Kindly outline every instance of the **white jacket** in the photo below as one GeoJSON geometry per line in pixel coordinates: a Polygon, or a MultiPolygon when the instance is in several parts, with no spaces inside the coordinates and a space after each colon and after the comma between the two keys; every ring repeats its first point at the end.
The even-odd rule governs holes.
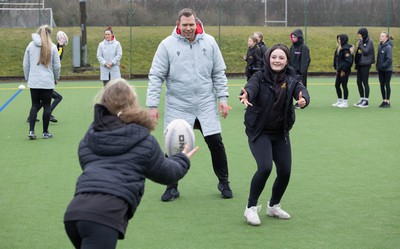
{"type": "Polygon", "coordinates": [[[117,78],[121,78],[120,67],[119,67],[122,56],[122,48],[119,42],[114,38],[114,40],[110,41],[103,40],[103,41],[99,43],[97,51],[97,58],[99,62],[100,66],[100,80],[109,80],[117,78]],[[110,69],[105,66],[105,64],[112,62],[113,66],[110,69]]]}
{"type": "Polygon", "coordinates": [[[60,59],[58,53],[57,46],[53,43],[51,46],[51,60],[48,68],[41,64],[38,65],[37,63],[40,57],[41,45],[41,39],[38,33],[32,33],[32,40],[27,47],[25,51],[23,62],[24,75],[25,79],[28,82],[27,87],[35,89],[55,89],[55,81],[59,79],[61,66],[60,59]]]}
{"type": "Polygon", "coordinates": [[[214,38],[203,32],[203,25],[199,22],[201,33],[197,34],[195,40],[191,43],[185,38],[177,33],[177,27],[173,30],[172,34],[161,42],[155,54],[149,74],[149,80],[147,94],[146,106],[150,107],[154,107],[159,105],[161,91],[163,82],[166,82],[165,110],[164,121],[164,129],[173,120],[178,118],[187,120],[193,127],[196,117],[200,122],[204,136],[216,134],[221,132],[221,128],[217,103],[217,98],[222,102],[227,102],[228,93],[227,80],[225,73],[226,67],[220,50],[214,38]]]}

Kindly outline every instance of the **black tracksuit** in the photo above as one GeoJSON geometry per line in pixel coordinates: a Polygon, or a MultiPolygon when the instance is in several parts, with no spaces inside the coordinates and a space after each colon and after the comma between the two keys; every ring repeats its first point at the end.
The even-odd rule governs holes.
{"type": "Polygon", "coordinates": [[[334,56],[333,66],[336,71],[336,77],[335,86],[338,98],[341,100],[343,96],[345,100],[349,99],[348,98],[348,86],[347,86],[350,73],[351,73],[351,69],[353,62],[354,46],[348,44],[348,35],[342,34],[337,36],[337,38],[341,37],[340,38],[341,43],[335,51],[334,56]],[[341,87],[342,85],[344,97],[342,94],[341,87]]]}
{"type": "Polygon", "coordinates": [[[370,91],[369,84],[369,73],[371,65],[375,63],[375,55],[373,43],[369,36],[368,37],[368,32],[366,28],[362,28],[357,32],[362,35],[362,39],[359,40],[356,54],[355,59],[355,67],[357,70],[357,83],[359,94],[361,98],[369,98],[370,91]]]}
{"type": "Polygon", "coordinates": [[[292,34],[296,36],[298,38],[297,42],[293,44],[290,48],[290,65],[293,66],[302,77],[303,84],[306,88],[307,86],[307,74],[309,66],[311,61],[310,54],[308,46],[304,44],[303,35],[302,31],[299,29],[292,32],[292,34]]]}
{"type": "Polygon", "coordinates": [[[256,206],[259,198],[265,186],[267,180],[272,170],[273,162],[275,162],[277,172],[277,176],[274,183],[270,202],[270,206],[280,203],[289,181],[291,170],[291,149],[289,136],[289,132],[295,121],[295,112],[293,104],[293,98],[297,100],[301,91],[308,105],[310,101],[307,89],[303,85],[300,78],[294,68],[290,66],[286,68],[285,72],[277,77],[274,77],[266,64],[263,71],[256,72],[244,87],[248,94],[248,100],[254,106],[247,106],[244,121],[250,149],[257,163],[257,170],[252,178],[248,203],[248,207],[256,206]]]}
{"type": "Polygon", "coordinates": [[[251,48],[248,48],[246,56],[246,60],[247,64],[246,65],[245,72],[247,79],[248,80],[256,71],[261,70],[262,62],[262,55],[260,47],[257,45],[256,45],[251,48]]]}

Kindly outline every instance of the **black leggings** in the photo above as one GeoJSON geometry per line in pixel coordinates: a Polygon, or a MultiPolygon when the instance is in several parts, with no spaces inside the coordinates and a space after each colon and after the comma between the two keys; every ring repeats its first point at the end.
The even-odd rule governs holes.
{"type": "Polygon", "coordinates": [[[391,89],[390,84],[392,73],[392,71],[378,71],[380,86],[382,97],[382,99],[390,100],[391,89]]]}
{"type": "Polygon", "coordinates": [[[117,244],[119,234],[117,230],[97,223],[86,221],[68,221],[64,223],[66,232],[69,238],[76,249],[115,249],[117,244]]]}
{"type": "Polygon", "coordinates": [[[42,105],[44,110],[42,118],[43,120],[43,133],[47,133],[48,131],[49,122],[51,113],[51,110],[50,105],[53,92],[53,89],[32,89],[31,87],[30,91],[32,104],[29,116],[29,121],[30,131],[34,131],[37,116],[37,112],[42,105]]]}
{"type": "MultiPolygon", "coordinates": [[[[58,93],[59,92],[53,91],[51,98],[53,99],[53,103],[52,101],[50,108],[51,112],[53,112],[53,111],[56,107],[62,100],[63,96],[58,93]]],[[[38,112],[42,107],[42,103],[41,103],[38,109],[38,112]]]]}
{"type": "Polygon", "coordinates": [[[348,93],[349,95],[348,88],[348,82],[349,76],[346,72],[345,75],[346,76],[342,77],[340,76],[340,72],[338,72],[336,76],[335,86],[337,95],[340,100],[342,98],[342,94],[341,87],[342,85],[344,98],[346,101],[348,98],[348,93]]]}
{"type": "MultiPolygon", "coordinates": [[[[222,137],[220,133],[208,136],[205,136],[204,139],[207,144],[211,154],[212,164],[214,172],[218,179],[220,183],[229,183],[229,176],[227,158],[224,145],[222,141],[222,137]]],[[[201,126],[198,120],[196,119],[194,127],[202,132],[201,126]]],[[[175,184],[168,185],[168,187],[177,187],[178,183],[173,183],[175,184]]]]}
{"type": "Polygon", "coordinates": [[[357,83],[359,94],[361,98],[369,98],[370,91],[369,84],[369,73],[371,66],[358,66],[357,73],[357,83]]]}
{"type": "Polygon", "coordinates": [[[270,199],[270,206],[280,203],[282,197],[288,185],[291,172],[291,146],[289,136],[286,141],[285,138],[282,134],[262,134],[254,141],[249,141],[249,146],[257,164],[257,170],[252,178],[248,203],[248,207],[256,206],[267,181],[272,170],[273,162],[275,162],[277,175],[272,188],[272,195],[270,199]]]}

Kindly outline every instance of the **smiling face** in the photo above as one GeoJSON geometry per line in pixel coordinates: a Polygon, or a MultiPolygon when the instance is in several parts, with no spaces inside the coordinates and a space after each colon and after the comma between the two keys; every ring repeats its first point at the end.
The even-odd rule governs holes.
{"type": "Polygon", "coordinates": [[[288,62],[287,56],[286,55],[284,51],[280,49],[277,49],[273,51],[270,56],[270,65],[271,69],[275,72],[279,72],[283,70],[287,64],[288,62]]]}
{"type": "Polygon", "coordinates": [[[195,40],[196,32],[195,34],[196,28],[196,21],[194,15],[192,15],[189,17],[187,17],[183,15],[177,23],[178,28],[182,31],[181,32],[182,36],[183,36],[191,42],[192,42],[195,40]]]}

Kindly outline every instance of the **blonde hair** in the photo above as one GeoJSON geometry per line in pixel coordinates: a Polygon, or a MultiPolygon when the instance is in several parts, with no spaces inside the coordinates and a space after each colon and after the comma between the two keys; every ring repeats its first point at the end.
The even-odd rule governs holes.
{"type": "Polygon", "coordinates": [[[258,32],[254,32],[254,36],[258,37],[257,36],[260,38],[260,42],[263,41],[263,34],[262,33],[257,31],[258,32]]]}
{"type": "Polygon", "coordinates": [[[137,99],[137,95],[134,89],[125,79],[120,78],[118,79],[114,79],[107,83],[103,90],[99,92],[96,102],[102,105],[107,108],[110,113],[117,116],[125,123],[135,123],[145,127],[150,131],[156,129],[156,123],[154,119],[150,117],[148,111],[140,107],[137,99]]]}
{"type": "Polygon", "coordinates": [[[41,64],[45,66],[45,67],[49,67],[51,60],[51,45],[52,47],[51,33],[52,31],[49,25],[43,25],[38,28],[37,32],[38,33],[41,39],[41,48],[39,60],[38,59],[37,65],[41,64]]]}

